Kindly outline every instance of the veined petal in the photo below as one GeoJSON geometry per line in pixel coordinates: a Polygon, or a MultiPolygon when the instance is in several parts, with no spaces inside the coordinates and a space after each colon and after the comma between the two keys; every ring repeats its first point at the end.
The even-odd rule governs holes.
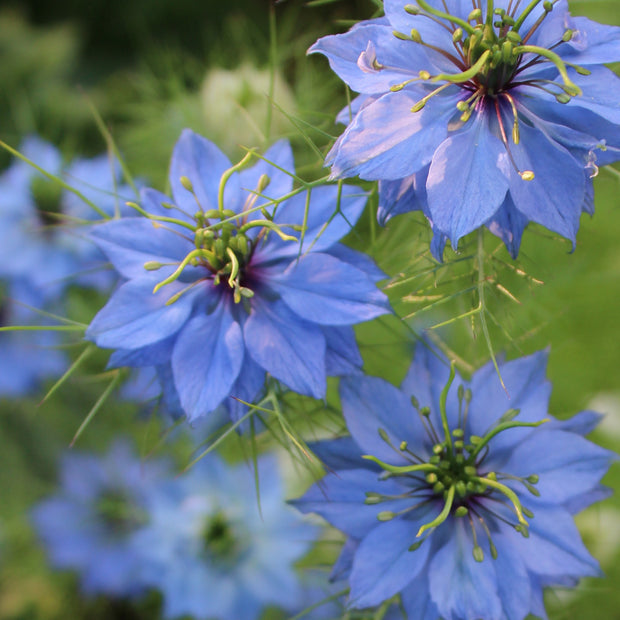
{"type": "MultiPolygon", "coordinates": [[[[302,245],[292,241],[284,241],[271,232],[265,244],[257,248],[254,260],[256,264],[267,263],[283,258],[296,258],[306,252],[318,252],[328,249],[353,229],[367,202],[368,194],[358,187],[350,185],[342,185],[341,189],[336,185],[326,185],[311,190],[310,196],[304,191],[281,204],[275,212],[274,221],[282,226],[285,233],[291,234],[291,230],[285,224],[306,225],[302,245]]],[[[300,237],[300,232],[294,234],[300,237]]]]}
{"type": "MultiPolygon", "coordinates": [[[[186,128],[182,133],[174,148],[170,170],[170,182],[175,202],[179,207],[189,213],[194,213],[201,208],[205,211],[211,209],[218,209],[218,196],[220,181],[223,173],[232,166],[229,160],[215,144],[186,128]],[[195,196],[182,185],[180,178],[187,177],[192,184],[195,196]]],[[[236,212],[241,208],[241,196],[238,175],[234,175],[228,180],[224,196],[224,208],[231,209],[236,212]]]]}
{"type": "Polygon", "coordinates": [[[605,64],[617,62],[620,56],[620,27],[597,23],[585,17],[579,16],[573,16],[570,25],[574,32],[573,36],[570,41],[558,50],[563,59],[580,65],[605,64]]]}
{"type": "Polygon", "coordinates": [[[414,551],[409,551],[409,547],[416,541],[416,533],[423,521],[415,519],[396,518],[392,520],[378,525],[361,541],[354,558],[350,581],[349,605],[356,608],[363,608],[377,605],[388,599],[406,587],[419,573],[425,567],[431,545],[428,541],[414,551]]]}
{"type": "Polygon", "coordinates": [[[458,112],[455,107],[458,101],[459,89],[455,86],[448,89],[449,94],[442,93],[431,98],[423,109],[412,113],[411,108],[430,92],[422,88],[408,89],[397,92],[389,92],[365,107],[358,113],[327,156],[326,163],[332,165],[332,178],[356,176],[370,180],[393,180],[405,177],[417,171],[430,161],[435,150],[447,136],[449,120],[458,112]]]}
{"type": "Polygon", "coordinates": [[[383,94],[392,86],[417,77],[419,70],[428,67],[429,62],[423,47],[398,39],[392,34],[393,28],[388,24],[377,24],[371,21],[360,25],[343,34],[326,36],[318,40],[307,52],[312,53],[322,53],[328,58],[331,69],[354,91],[367,94],[383,94]]]}
{"type": "Polygon", "coordinates": [[[519,171],[532,170],[535,176],[531,181],[524,180],[514,169],[510,168],[510,193],[517,209],[529,219],[575,242],[585,191],[585,180],[582,167],[568,151],[559,144],[550,142],[540,131],[521,122],[520,128],[521,140],[518,145],[512,144],[511,148],[519,171]]]}
{"type": "Polygon", "coordinates": [[[177,264],[181,262],[194,247],[190,239],[181,237],[176,231],[169,230],[144,217],[136,217],[111,220],[91,228],[89,235],[104,253],[119,273],[127,279],[144,277],[147,273],[143,265],[148,261],[177,264]]]}
{"type": "Polygon", "coordinates": [[[467,527],[463,519],[452,519],[450,526],[453,530],[445,545],[430,558],[429,571],[429,580],[431,597],[443,618],[483,618],[487,620],[500,620],[502,616],[502,605],[498,595],[496,578],[492,559],[488,557],[482,562],[477,562],[472,555],[473,541],[465,529],[467,527]]]}
{"type": "Polygon", "coordinates": [[[252,301],[252,311],[244,326],[244,337],[247,348],[252,358],[267,371],[294,391],[317,398],[323,398],[326,388],[325,357],[325,339],[318,325],[314,325],[296,315],[281,300],[265,300],[256,295],[252,301]]]}
{"type": "Polygon", "coordinates": [[[326,372],[328,376],[341,376],[359,373],[363,364],[363,360],[360,354],[357,344],[353,328],[348,326],[323,326],[322,329],[326,342],[326,372]]]}
{"type": "Polygon", "coordinates": [[[187,284],[176,281],[164,287],[154,294],[153,289],[160,279],[150,275],[140,279],[132,280],[122,285],[112,296],[108,302],[95,317],[86,332],[86,337],[101,347],[106,348],[137,349],[161,341],[177,332],[187,320],[192,311],[194,300],[198,293],[197,289],[188,291],[181,299],[174,303],[166,305],[171,296],[183,289],[187,284]]]}
{"type": "Polygon", "coordinates": [[[426,185],[430,215],[435,226],[449,237],[455,249],[461,237],[478,228],[494,215],[503,202],[509,185],[507,175],[508,159],[504,145],[490,130],[488,119],[491,110],[483,110],[475,115],[458,133],[445,139],[433,156],[426,185]]]}
{"type": "Polygon", "coordinates": [[[386,297],[365,273],[327,254],[311,253],[292,263],[280,277],[271,279],[270,284],[281,296],[284,302],[298,315],[309,321],[323,325],[349,325],[369,320],[391,311],[386,297]]]}
{"type": "Polygon", "coordinates": [[[244,356],[244,346],[241,328],[233,318],[227,306],[229,301],[225,299],[219,303],[211,314],[197,314],[183,328],[177,337],[172,356],[172,367],[174,380],[182,406],[190,421],[215,409],[230,392],[232,386],[235,382],[241,368],[244,356]]]}

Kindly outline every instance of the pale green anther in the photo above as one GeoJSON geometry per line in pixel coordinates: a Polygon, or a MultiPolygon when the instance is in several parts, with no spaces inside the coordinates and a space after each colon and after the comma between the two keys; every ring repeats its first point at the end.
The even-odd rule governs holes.
{"type": "Polygon", "coordinates": [[[431,76],[431,74],[426,70],[420,70],[418,76],[419,74],[420,79],[425,80],[429,80],[431,76]]]}
{"type": "Polygon", "coordinates": [[[508,422],[511,421],[519,415],[520,411],[520,409],[512,408],[510,408],[499,418],[498,423],[508,422]]]}
{"type": "Polygon", "coordinates": [[[487,473],[485,479],[488,480],[497,481],[497,475],[494,471],[487,473]]]}
{"type": "Polygon", "coordinates": [[[429,463],[435,465],[439,463],[441,459],[441,457],[437,455],[435,455],[429,458],[429,463]]]}
{"type": "Polygon", "coordinates": [[[465,497],[466,493],[467,495],[467,491],[466,484],[461,480],[460,480],[455,484],[456,490],[456,491],[460,497],[465,497]]]}
{"type": "Polygon", "coordinates": [[[460,121],[464,123],[468,121],[470,118],[472,114],[472,110],[470,109],[468,109],[459,117],[460,121]]]}
{"type": "Polygon", "coordinates": [[[378,428],[378,433],[381,439],[385,442],[391,445],[391,441],[387,433],[382,427],[378,428]]]}
{"type": "Polygon", "coordinates": [[[460,506],[455,510],[454,515],[457,517],[461,518],[467,515],[468,513],[468,509],[464,506],[460,506]]]}
{"type": "Polygon", "coordinates": [[[467,388],[465,391],[465,396],[464,394],[465,401],[466,403],[470,403],[472,398],[472,392],[470,388],[467,388]]]}
{"type": "Polygon", "coordinates": [[[395,31],[392,31],[393,36],[397,38],[397,39],[409,41],[411,40],[410,36],[400,32],[393,30],[395,31]]]}
{"type": "Polygon", "coordinates": [[[160,263],[156,261],[148,261],[144,263],[144,269],[148,271],[154,271],[160,269],[163,265],[160,263]]]}
{"type": "Polygon", "coordinates": [[[534,180],[535,176],[534,172],[532,171],[527,170],[525,171],[519,173],[519,174],[523,181],[530,181],[534,180]]]}
{"type": "Polygon", "coordinates": [[[193,193],[194,189],[191,180],[186,176],[180,176],[180,181],[183,187],[188,191],[193,193]]]}
{"type": "Polygon", "coordinates": [[[463,29],[461,28],[457,28],[453,33],[452,37],[453,43],[457,43],[461,41],[463,37],[463,29]]]}
{"type": "Polygon", "coordinates": [[[461,401],[463,399],[464,395],[464,388],[463,384],[459,384],[459,385],[457,389],[457,396],[459,401],[461,401]]]}
{"type": "Polygon", "coordinates": [[[432,521],[428,523],[421,526],[416,535],[416,537],[420,537],[423,532],[438,526],[446,520],[450,513],[454,498],[455,490],[454,486],[451,486],[448,491],[443,509],[437,517],[432,521]]]}
{"type": "Polygon", "coordinates": [[[531,519],[534,518],[534,513],[525,507],[522,507],[522,511],[524,515],[531,519]]]}
{"type": "Polygon", "coordinates": [[[176,208],[176,205],[166,202],[160,202],[161,206],[166,209],[172,209],[176,208]]]}
{"type": "Polygon", "coordinates": [[[419,15],[421,11],[419,7],[415,5],[409,4],[408,4],[404,6],[404,10],[411,15],[419,15]]]}
{"type": "Polygon", "coordinates": [[[510,30],[506,35],[506,39],[512,43],[517,45],[521,44],[522,40],[522,38],[519,34],[519,33],[513,30],[510,30]]]}
{"type": "Polygon", "coordinates": [[[464,445],[464,442],[461,440],[458,440],[454,441],[454,448],[459,451],[463,449],[464,445]]]}
{"type": "Polygon", "coordinates": [[[412,41],[416,43],[421,43],[422,41],[421,35],[420,35],[419,31],[415,29],[411,29],[410,36],[412,41]]]}
{"type": "Polygon", "coordinates": [[[570,29],[567,29],[564,33],[562,37],[562,42],[568,42],[572,39],[574,35],[574,31],[570,29]]]}
{"type": "Polygon", "coordinates": [[[516,531],[520,533],[524,538],[529,538],[529,530],[527,526],[525,525],[519,524],[515,526],[514,526],[516,531]]]}
{"type": "Polygon", "coordinates": [[[270,177],[266,174],[262,174],[259,178],[257,187],[257,191],[260,192],[264,191],[264,189],[266,189],[270,183],[270,177]]]}
{"type": "Polygon", "coordinates": [[[437,474],[433,472],[426,474],[426,482],[432,485],[436,483],[438,480],[437,474]]]}
{"type": "Polygon", "coordinates": [[[430,408],[427,406],[425,407],[424,407],[420,410],[420,414],[423,416],[428,417],[430,416],[431,412],[430,408]]]}
{"type": "Polygon", "coordinates": [[[503,17],[504,16],[506,12],[505,9],[501,8],[495,8],[493,12],[495,14],[503,17]]]}
{"type": "Polygon", "coordinates": [[[432,449],[434,454],[440,455],[443,451],[444,449],[444,445],[442,444],[435,444],[432,449]]]}
{"type": "Polygon", "coordinates": [[[540,491],[534,486],[525,481],[523,483],[531,494],[537,497],[540,497],[540,491]]]}
{"type": "Polygon", "coordinates": [[[553,3],[548,0],[546,0],[543,4],[543,6],[544,10],[548,13],[552,11],[553,9],[553,3]]]}
{"type": "Polygon", "coordinates": [[[377,519],[380,521],[384,522],[392,520],[395,516],[396,516],[394,512],[390,511],[382,511],[377,514],[377,519]]]}
{"type": "Polygon", "coordinates": [[[364,502],[365,504],[370,505],[375,505],[381,503],[381,499],[380,495],[367,493],[367,496],[364,502]]]}
{"type": "Polygon", "coordinates": [[[474,445],[478,445],[482,440],[482,438],[476,435],[471,435],[469,439],[470,443],[474,445]]]}
{"type": "Polygon", "coordinates": [[[493,543],[489,540],[489,543],[491,555],[493,560],[496,560],[498,556],[498,554],[497,549],[493,543]]]}
{"type": "Polygon", "coordinates": [[[482,17],[482,13],[481,9],[477,8],[473,10],[472,10],[468,16],[467,21],[470,22],[474,21],[479,22],[481,21],[482,17]]]}
{"type": "Polygon", "coordinates": [[[457,454],[454,458],[456,463],[460,466],[464,464],[465,460],[464,456],[461,454],[457,454]]]}
{"type": "Polygon", "coordinates": [[[512,139],[514,144],[517,145],[520,143],[520,133],[518,121],[515,118],[515,123],[513,124],[512,133],[512,139]]]}
{"type": "Polygon", "coordinates": [[[239,292],[241,296],[247,299],[251,298],[254,296],[254,292],[250,289],[245,287],[239,287],[239,292]]]}
{"type": "Polygon", "coordinates": [[[421,100],[412,106],[412,107],[410,111],[414,113],[418,112],[424,108],[426,104],[426,100],[421,100]]]}
{"type": "Polygon", "coordinates": [[[515,21],[511,16],[507,15],[506,14],[503,18],[503,24],[506,26],[514,26],[515,22],[515,21]]]}
{"type": "Polygon", "coordinates": [[[412,405],[417,411],[419,408],[419,402],[417,398],[413,395],[412,395],[410,399],[412,405]]]}
{"type": "Polygon", "coordinates": [[[433,485],[433,492],[437,494],[439,494],[443,493],[445,489],[445,486],[440,480],[433,485]]]}
{"type": "Polygon", "coordinates": [[[420,541],[415,542],[409,546],[408,551],[412,552],[420,548],[421,545],[423,544],[424,540],[420,541]]]}
{"type": "Polygon", "coordinates": [[[539,481],[539,476],[536,474],[532,474],[526,478],[529,483],[533,484],[537,484],[539,481]]]}
{"type": "Polygon", "coordinates": [[[399,448],[401,451],[405,451],[406,450],[408,445],[406,441],[403,440],[400,444],[399,448]]]}
{"type": "Polygon", "coordinates": [[[464,432],[463,429],[459,428],[457,428],[452,431],[453,438],[454,437],[458,439],[462,438],[464,436],[464,432]]]}
{"type": "Polygon", "coordinates": [[[464,474],[469,477],[477,475],[477,471],[475,467],[471,466],[465,466],[463,470],[464,474]]]}
{"type": "Polygon", "coordinates": [[[501,52],[502,56],[502,60],[506,63],[511,62],[513,55],[513,44],[509,41],[503,41],[501,52]]]}
{"type": "Polygon", "coordinates": [[[482,548],[479,546],[474,546],[473,551],[473,556],[476,562],[483,562],[484,558],[484,554],[482,548]]]}

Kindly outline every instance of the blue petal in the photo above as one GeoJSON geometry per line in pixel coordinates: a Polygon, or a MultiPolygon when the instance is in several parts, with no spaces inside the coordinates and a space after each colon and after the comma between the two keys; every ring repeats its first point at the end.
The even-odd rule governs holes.
{"type": "Polygon", "coordinates": [[[492,559],[488,556],[480,563],[473,558],[473,541],[465,529],[468,525],[462,520],[452,520],[450,524],[453,529],[452,535],[445,544],[430,561],[429,571],[430,593],[433,600],[443,618],[483,618],[487,620],[500,620],[502,616],[502,607],[497,590],[497,583],[492,559]]]}
{"type": "Polygon", "coordinates": [[[290,502],[303,513],[314,512],[320,515],[333,526],[354,538],[360,539],[378,525],[377,514],[384,510],[398,511],[406,506],[407,500],[386,501],[376,505],[365,505],[366,492],[390,495],[402,494],[404,488],[392,480],[379,480],[377,472],[365,469],[340,470],[335,474],[329,474],[310,488],[302,498],[290,502]]]}
{"type": "Polygon", "coordinates": [[[489,111],[485,110],[475,115],[460,132],[446,139],[439,147],[433,156],[426,185],[430,215],[435,226],[450,238],[453,247],[456,248],[460,238],[479,227],[494,215],[504,200],[508,187],[507,168],[508,164],[506,150],[501,141],[491,133],[488,121],[489,111]]]}
{"type": "Polygon", "coordinates": [[[530,523],[530,538],[524,542],[519,533],[506,531],[506,535],[512,536],[526,566],[531,573],[545,577],[547,586],[566,578],[579,578],[587,576],[600,576],[600,570],[597,562],[589,553],[581,541],[579,533],[571,516],[561,508],[556,508],[537,506],[535,517],[530,523]]]}
{"type": "Polygon", "coordinates": [[[340,243],[337,243],[327,248],[326,253],[344,262],[349,264],[359,270],[365,272],[368,277],[374,282],[387,279],[388,277],[375,263],[372,258],[365,254],[348,247],[340,243]]]}
{"type": "Polygon", "coordinates": [[[326,372],[328,376],[342,376],[359,373],[363,364],[363,360],[360,354],[355,337],[354,331],[352,327],[343,326],[337,327],[324,326],[322,329],[326,342],[326,372]]]}
{"type": "Polygon", "coordinates": [[[344,437],[331,440],[326,440],[308,443],[308,448],[320,459],[327,469],[337,471],[366,468],[377,472],[377,475],[381,470],[373,463],[361,458],[361,450],[353,438],[349,437],[344,437]]]}
{"type": "Polygon", "coordinates": [[[403,440],[411,443],[410,448],[416,453],[417,444],[412,443],[419,438],[420,444],[424,436],[424,428],[408,397],[402,392],[386,381],[376,377],[364,376],[360,377],[345,377],[340,382],[340,394],[343,412],[349,431],[361,448],[363,454],[371,455],[393,464],[403,465],[409,463],[397,449],[393,449],[379,436],[379,429],[386,431],[393,445],[398,447],[403,440]]]}
{"type": "Polygon", "coordinates": [[[241,328],[233,318],[225,300],[219,303],[211,314],[199,314],[191,319],[183,328],[177,338],[172,357],[172,367],[174,380],[182,406],[190,421],[213,410],[228,396],[241,368],[244,355],[244,346],[241,328]]]}
{"type": "Polygon", "coordinates": [[[571,18],[570,26],[573,31],[573,36],[569,42],[561,47],[558,51],[564,60],[581,65],[599,65],[617,62],[620,55],[620,27],[597,23],[585,17],[576,16],[571,18]]]}
{"type": "Polygon", "coordinates": [[[417,620],[437,620],[440,615],[436,606],[430,598],[429,591],[428,576],[425,571],[419,574],[401,593],[402,604],[407,614],[407,618],[414,618],[417,620]]]}
{"type": "Polygon", "coordinates": [[[270,284],[281,296],[284,302],[298,315],[309,321],[323,325],[350,325],[369,320],[390,312],[389,302],[385,296],[365,273],[327,254],[311,253],[292,263],[280,277],[271,279],[270,284]]]}
{"type": "Polygon", "coordinates": [[[135,367],[142,367],[155,366],[169,362],[171,357],[174,344],[176,337],[176,333],[171,336],[153,344],[135,349],[118,349],[112,352],[109,359],[107,367],[110,368],[126,366],[135,367]]]}
{"type": "Polygon", "coordinates": [[[256,295],[252,301],[252,311],[244,326],[244,337],[247,348],[252,358],[269,373],[293,390],[305,395],[321,398],[325,395],[326,385],[325,362],[325,339],[318,325],[313,325],[294,314],[281,300],[267,301],[256,295]]]}
{"type": "Polygon", "coordinates": [[[543,426],[540,430],[532,433],[515,447],[509,460],[504,467],[513,475],[526,477],[532,474],[538,474],[540,479],[536,487],[540,493],[540,497],[533,501],[549,504],[562,504],[574,496],[584,493],[596,486],[609,467],[613,456],[610,452],[574,433],[554,430],[545,430],[543,426]]]}
{"type": "Polygon", "coordinates": [[[420,521],[401,518],[396,518],[390,521],[377,525],[361,542],[354,558],[350,581],[349,605],[356,608],[363,608],[377,605],[390,598],[408,585],[425,566],[431,546],[430,542],[423,543],[416,551],[409,551],[409,547],[416,541],[416,534],[421,524],[420,521]]]}
{"type": "Polygon", "coordinates": [[[503,203],[492,217],[484,223],[490,232],[502,240],[514,260],[518,255],[523,232],[528,223],[528,219],[516,209],[510,194],[507,194],[503,203]]]}
{"type": "MultiPolygon", "coordinates": [[[[270,147],[256,164],[248,169],[242,170],[239,174],[239,184],[241,188],[250,192],[256,191],[261,176],[266,175],[269,179],[269,183],[265,189],[261,191],[262,195],[272,199],[278,199],[287,194],[293,189],[294,160],[290,143],[286,140],[280,140],[270,147]],[[285,170],[292,173],[288,175],[285,170]]],[[[260,198],[253,207],[265,202],[260,198]]],[[[262,217],[259,211],[257,216],[262,217]]]]}
{"type": "Polygon", "coordinates": [[[545,425],[545,430],[553,429],[557,429],[578,434],[584,436],[593,431],[603,419],[604,415],[594,411],[586,410],[573,415],[571,418],[563,420],[553,419],[545,425]]]}
{"type": "Polygon", "coordinates": [[[154,226],[152,220],[142,217],[113,220],[91,227],[90,236],[112,263],[117,271],[125,278],[138,278],[147,274],[143,264],[148,261],[156,261],[163,264],[170,263],[179,263],[196,247],[189,239],[183,238],[177,234],[160,226],[154,226]]]}
{"type": "Polygon", "coordinates": [[[153,289],[160,279],[151,275],[124,284],[115,292],[106,305],[95,317],[86,332],[86,337],[96,342],[99,347],[110,348],[135,349],[161,341],[177,332],[187,320],[193,310],[193,301],[199,293],[204,293],[195,288],[170,305],[165,305],[171,296],[183,289],[186,285],[177,281],[164,287],[154,294],[153,289]]]}
{"type": "Polygon", "coordinates": [[[312,189],[309,198],[306,193],[299,194],[281,204],[276,210],[274,221],[283,227],[284,233],[292,233],[284,224],[306,225],[303,244],[282,240],[271,232],[265,245],[257,248],[253,262],[258,264],[271,262],[280,258],[295,258],[308,251],[320,252],[331,247],[353,229],[363,210],[369,196],[357,186],[343,185],[340,191],[336,184],[312,189]]]}
{"type": "Polygon", "coordinates": [[[520,171],[530,170],[534,172],[535,178],[530,181],[524,181],[514,169],[510,168],[510,193],[517,209],[529,219],[569,239],[574,243],[585,192],[585,180],[582,167],[567,150],[556,143],[551,143],[542,132],[521,122],[520,126],[521,140],[518,145],[511,145],[515,161],[520,171]]]}
{"type": "MultiPolygon", "coordinates": [[[[172,157],[169,177],[175,204],[188,213],[195,213],[198,208],[205,210],[218,209],[218,196],[220,181],[223,173],[231,167],[230,161],[215,144],[185,128],[175,146],[172,157]],[[182,176],[187,177],[192,184],[195,196],[184,187],[180,180],[182,176]]],[[[236,212],[240,210],[241,204],[241,196],[238,175],[233,175],[227,182],[224,198],[224,208],[231,209],[236,212]]]]}
{"type": "Polygon", "coordinates": [[[421,88],[388,93],[364,107],[355,117],[352,122],[335,144],[326,159],[326,163],[332,166],[332,178],[358,176],[370,180],[390,180],[401,179],[419,170],[431,160],[435,150],[447,136],[449,120],[457,113],[456,107],[460,90],[456,87],[431,98],[422,110],[414,113],[410,109],[428,92],[421,88]]]}
{"type": "Polygon", "coordinates": [[[331,69],[354,91],[369,94],[382,94],[389,90],[391,86],[401,83],[412,78],[415,69],[425,67],[430,63],[422,46],[414,46],[409,42],[395,38],[390,25],[378,24],[371,20],[360,24],[345,34],[327,36],[320,39],[309,49],[309,53],[322,53],[328,58],[331,69]],[[375,68],[375,53],[377,63],[384,68],[380,69],[375,68]]]}

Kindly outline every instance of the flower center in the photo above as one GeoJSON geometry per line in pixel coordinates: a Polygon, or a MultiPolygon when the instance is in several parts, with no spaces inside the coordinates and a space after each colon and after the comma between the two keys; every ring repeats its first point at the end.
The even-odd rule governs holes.
{"type": "Polygon", "coordinates": [[[468,517],[474,541],[473,556],[478,561],[482,561],[484,553],[477,541],[477,523],[487,536],[493,559],[497,556],[487,521],[497,519],[509,524],[525,537],[529,536],[527,517],[531,518],[533,514],[523,506],[518,495],[506,482],[515,481],[521,484],[533,495],[539,495],[536,485],[539,476],[518,477],[506,473],[489,471],[485,464],[489,451],[489,444],[496,435],[515,427],[537,427],[548,420],[533,423],[514,421],[520,412],[511,408],[482,436],[470,435],[466,438],[467,416],[472,393],[461,385],[458,390],[459,408],[457,428],[450,429],[446,410],[447,396],[455,375],[453,364],[450,377],[441,395],[440,406],[442,428],[439,432],[433,425],[428,408],[420,408],[415,397],[411,399],[421,418],[429,438],[433,444],[431,456],[425,459],[412,451],[405,440],[397,447],[393,445],[385,430],[379,428],[379,436],[397,453],[410,461],[411,465],[395,466],[367,454],[363,457],[376,463],[384,470],[382,478],[400,478],[411,490],[397,497],[367,492],[366,503],[371,504],[409,498],[416,501],[399,512],[383,511],[378,514],[379,521],[387,521],[430,504],[443,503],[443,508],[435,518],[420,527],[416,537],[428,534],[410,546],[411,551],[417,549],[434,529],[443,523],[451,515],[459,518],[468,517]],[[492,507],[496,503],[501,515],[492,507]],[[506,518],[506,514],[512,514],[511,519],[506,518]]]}
{"type": "Polygon", "coordinates": [[[122,491],[110,489],[103,492],[100,496],[96,504],[96,510],[97,514],[104,524],[110,535],[115,538],[126,536],[148,522],[147,513],[122,491]]]}
{"type": "MultiPolygon", "coordinates": [[[[167,303],[174,303],[186,292],[206,279],[216,286],[223,286],[232,291],[235,304],[253,298],[254,292],[248,285],[248,268],[255,249],[269,234],[276,234],[285,241],[298,241],[297,237],[285,234],[264,206],[256,206],[256,201],[271,181],[267,175],[261,175],[255,190],[250,192],[240,214],[224,207],[224,192],[227,181],[236,172],[244,167],[253,155],[252,151],[237,164],[224,172],[221,178],[218,193],[218,209],[203,209],[195,193],[190,179],[185,176],[180,177],[180,182],[186,190],[193,194],[199,209],[196,213],[190,216],[193,222],[172,217],[156,216],[145,211],[135,203],[126,203],[143,215],[155,221],[158,225],[175,224],[189,230],[195,247],[178,264],[174,272],[155,286],[154,293],[164,286],[178,280],[187,267],[203,267],[209,273],[206,277],[195,281],[171,297],[167,303]]],[[[143,265],[146,270],[158,270],[165,265],[156,261],[148,261],[143,265]]],[[[164,208],[180,210],[175,204],[161,203],[164,208]]],[[[300,225],[286,224],[294,230],[302,230],[300,225]]]]}
{"type": "Polygon", "coordinates": [[[209,518],[205,525],[203,536],[204,553],[210,558],[216,560],[220,563],[232,563],[237,560],[242,550],[242,544],[233,527],[228,517],[222,512],[217,512],[209,518]]]}

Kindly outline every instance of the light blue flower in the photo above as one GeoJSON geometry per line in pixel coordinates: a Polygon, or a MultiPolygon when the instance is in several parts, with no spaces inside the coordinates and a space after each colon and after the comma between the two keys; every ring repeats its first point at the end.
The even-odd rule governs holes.
{"type": "Polygon", "coordinates": [[[151,459],[143,462],[135,456],[127,443],[119,441],[101,458],[89,454],[71,453],[64,455],[61,470],[61,490],[55,495],[39,503],[32,512],[31,519],[54,567],[60,569],[71,569],[80,573],[82,589],[87,594],[104,594],[118,596],[136,595],[145,589],[139,578],[141,562],[140,544],[136,542],[136,534],[149,520],[148,508],[151,496],[156,493],[168,469],[163,463],[151,459]]]}
{"type": "Polygon", "coordinates": [[[366,202],[366,195],[354,186],[323,186],[293,195],[293,158],[289,143],[277,142],[254,167],[238,171],[214,144],[186,129],[177,143],[172,158],[170,180],[174,200],[152,189],[141,190],[141,207],[148,217],[113,220],[96,227],[91,235],[126,281],[93,320],[86,335],[101,347],[116,349],[110,361],[114,365],[169,367],[182,408],[191,420],[214,410],[232,395],[246,402],[255,399],[265,384],[266,372],[298,393],[320,398],[325,395],[327,375],[352,371],[362,365],[352,326],[390,311],[387,299],[374,283],[384,276],[367,257],[337,243],[358,219],[366,202]],[[271,202],[289,196],[275,208],[271,202]],[[302,245],[299,230],[305,226],[302,245]]]}
{"type": "MultiPolygon", "coordinates": [[[[68,361],[64,353],[58,349],[61,342],[58,332],[31,330],[0,331],[0,396],[13,398],[27,395],[33,392],[43,380],[58,376],[66,369],[68,361]]],[[[32,308],[44,307],[45,297],[22,279],[12,279],[0,284],[0,327],[43,325],[46,321],[44,317],[32,308]]]]}
{"type": "Polygon", "coordinates": [[[360,23],[347,33],[322,38],[309,50],[326,55],[333,70],[360,96],[338,118],[351,121],[326,158],[334,178],[354,176],[381,181],[379,218],[382,222],[399,213],[422,209],[436,233],[432,251],[440,260],[447,238],[455,249],[460,238],[483,225],[502,239],[514,257],[518,252],[523,231],[528,222],[535,222],[575,242],[581,212],[594,213],[592,179],[598,167],[618,160],[620,141],[620,80],[602,64],[620,60],[620,28],[602,25],[569,14],[566,0],[521,2],[498,0],[470,2],[463,0],[384,0],[385,17],[360,23]]]}
{"type": "Polygon", "coordinates": [[[303,522],[292,508],[285,504],[282,486],[275,459],[264,457],[258,460],[260,511],[257,504],[254,472],[251,465],[229,466],[210,454],[151,499],[149,510],[151,517],[149,524],[138,534],[137,540],[143,555],[141,577],[146,585],[159,589],[163,596],[163,614],[167,619],[187,615],[196,619],[255,620],[267,606],[274,605],[289,610],[300,610],[305,594],[293,565],[309,550],[316,534],[316,527],[303,522]]]}
{"type": "Polygon", "coordinates": [[[349,537],[334,571],[336,577],[348,577],[350,588],[349,606],[355,609],[375,606],[399,593],[408,617],[423,620],[458,620],[480,618],[487,620],[523,620],[529,613],[546,618],[542,596],[544,586],[574,586],[581,577],[601,575],[598,566],[581,541],[572,516],[608,493],[599,483],[614,455],[584,439],[600,417],[585,411],[566,421],[551,419],[547,412],[551,384],[545,379],[546,353],[539,353],[500,365],[509,398],[500,385],[492,363],[487,364],[468,381],[461,380],[439,354],[419,345],[412,365],[400,388],[374,377],[342,379],[340,392],[344,414],[351,437],[316,443],[313,448],[329,469],[327,476],[295,504],[304,512],[316,512],[349,537]]]}

